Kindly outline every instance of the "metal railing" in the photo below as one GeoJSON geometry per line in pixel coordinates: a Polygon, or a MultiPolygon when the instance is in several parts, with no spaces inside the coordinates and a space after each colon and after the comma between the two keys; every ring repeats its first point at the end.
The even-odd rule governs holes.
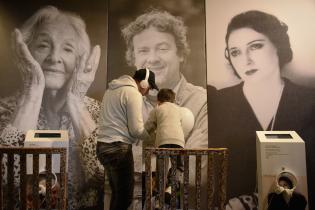
{"type": "MultiPolygon", "coordinates": [[[[151,168],[152,157],[156,156],[157,164],[161,166],[156,172],[163,176],[158,176],[158,202],[161,209],[165,209],[164,197],[165,195],[165,177],[164,167],[165,161],[163,160],[169,156],[171,161],[170,176],[172,189],[171,194],[171,200],[170,205],[171,209],[176,209],[176,160],[177,156],[182,156],[184,160],[183,184],[183,198],[181,204],[183,210],[188,210],[189,206],[188,197],[194,195],[189,195],[189,159],[192,155],[196,157],[195,182],[195,205],[194,209],[201,210],[201,164],[202,157],[207,158],[207,210],[215,209],[223,210],[226,197],[227,170],[228,164],[228,150],[225,148],[192,149],[147,148],[144,150],[145,154],[146,190],[145,208],[148,210],[155,209],[152,205],[152,166],[151,168]]],[[[203,206],[202,209],[206,209],[203,206]]]]}
{"type": "Polygon", "coordinates": [[[20,209],[24,210],[28,209],[27,204],[27,182],[30,175],[27,175],[27,155],[33,155],[33,172],[31,176],[32,196],[32,209],[38,210],[40,208],[39,185],[39,155],[44,154],[46,155],[46,167],[45,171],[46,185],[46,196],[45,194],[46,209],[51,209],[52,207],[51,203],[52,193],[52,180],[53,176],[52,171],[52,155],[56,154],[60,154],[60,168],[59,181],[60,189],[57,198],[57,209],[66,209],[66,198],[67,200],[66,191],[67,191],[66,184],[66,160],[67,148],[36,148],[14,147],[0,147],[0,210],[3,210],[4,206],[4,200],[7,204],[7,206],[13,209],[17,201],[20,203],[20,209]],[[15,187],[17,183],[14,183],[14,161],[18,159],[20,168],[19,172],[20,178],[19,187],[15,187]],[[5,168],[7,169],[7,178],[6,176],[7,183],[3,186],[3,176],[5,168]],[[6,163],[6,167],[2,165],[6,163]],[[18,190],[18,194],[16,194],[16,190],[18,190]]]}

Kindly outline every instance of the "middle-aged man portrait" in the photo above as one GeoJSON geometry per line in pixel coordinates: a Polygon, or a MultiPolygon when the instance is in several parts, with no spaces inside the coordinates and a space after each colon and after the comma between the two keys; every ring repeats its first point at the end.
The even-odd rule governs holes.
{"type": "MultiPolygon", "coordinates": [[[[204,21],[204,1],[185,1],[187,4],[182,1],[174,1],[162,1],[157,4],[150,1],[142,1],[132,2],[124,1],[128,6],[121,7],[121,4],[113,2],[109,4],[109,45],[108,60],[108,76],[109,80],[115,78],[124,73],[132,72],[137,69],[148,68],[155,73],[156,83],[159,88],[170,88],[176,93],[176,103],[180,106],[189,108],[192,112],[195,118],[194,126],[191,132],[185,140],[185,148],[208,148],[207,115],[207,99],[205,87],[205,62],[204,58],[205,54],[204,47],[205,40],[204,21]],[[124,9],[128,7],[128,11],[124,9]]],[[[134,152],[136,179],[135,193],[134,197],[141,196],[141,173],[144,169],[142,162],[142,142],[137,145],[133,145],[134,152]]],[[[143,110],[144,122],[147,118],[149,113],[156,105],[156,91],[150,91],[149,95],[143,98],[143,110]]],[[[191,158],[190,172],[191,182],[193,185],[195,170],[193,158],[191,158]]],[[[204,161],[201,167],[206,168],[206,164],[204,161]]]]}

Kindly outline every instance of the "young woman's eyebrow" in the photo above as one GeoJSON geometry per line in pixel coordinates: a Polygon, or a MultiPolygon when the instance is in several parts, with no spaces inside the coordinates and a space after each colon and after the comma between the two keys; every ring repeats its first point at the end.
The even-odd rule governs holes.
{"type": "Polygon", "coordinates": [[[249,45],[255,42],[260,41],[264,42],[266,40],[264,39],[259,39],[251,41],[248,43],[246,44],[249,45]]]}
{"type": "Polygon", "coordinates": [[[229,50],[234,50],[239,48],[237,47],[233,47],[229,48],[229,50]]]}

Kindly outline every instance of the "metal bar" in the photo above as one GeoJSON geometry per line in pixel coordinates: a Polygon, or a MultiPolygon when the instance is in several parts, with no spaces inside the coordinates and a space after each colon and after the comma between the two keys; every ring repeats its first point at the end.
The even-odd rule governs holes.
{"type": "Polygon", "coordinates": [[[155,148],[157,149],[151,148],[145,148],[148,150],[152,150],[154,155],[177,155],[181,154],[181,155],[185,154],[190,155],[206,155],[210,152],[217,152],[224,151],[227,149],[225,148],[219,148],[195,149],[187,149],[171,148],[155,148]]]}
{"type": "Polygon", "coordinates": [[[3,171],[2,173],[3,169],[3,163],[2,165],[3,159],[3,154],[1,151],[0,156],[0,210],[3,210],[3,188],[2,184],[3,180],[3,175],[2,177],[3,171]]]}
{"type": "Polygon", "coordinates": [[[176,180],[176,170],[177,166],[176,162],[177,160],[177,156],[173,155],[171,155],[171,170],[170,174],[171,186],[171,200],[170,205],[171,203],[171,209],[174,210],[176,209],[176,200],[177,186],[176,182],[179,180],[176,180]]]}
{"type": "Polygon", "coordinates": [[[8,155],[7,153],[8,158],[7,167],[8,172],[7,176],[8,184],[8,207],[13,207],[15,203],[14,188],[14,155],[13,153],[9,153],[8,155]]]}
{"type": "Polygon", "coordinates": [[[146,177],[145,181],[146,187],[146,198],[145,200],[146,210],[151,210],[152,208],[152,202],[151,204],[152,196],[152,175],[151,160],[151,156],[152,152],[147,150],[145,150],[145,165],[146,177]]]}
{"type": "Polygon", "coordinates": [[[20,170],[20,174],[21,190],[20,194],[21,198],[21,207],[22,209],[26,209],[27,197],[26,198],[27,188],[27,174],[26,157],[26,153],[21,153],[20,156],[20,166],[21,166],[20,170]]]}
{"type": "Polygon", "coordinates": [[[186,155],[184,157],[184,182],[183,180],[184,184],[183,183],[184,187],[183,204],[183,210],[188,210],[188,206],[189,192],[189,157],[190,156],[186,155]]]}
{"type": "Polygon", "coordinates": [[[159,206],[162,210],[166,208],[164,206],[165,198],[165,172],[164,172],[165,167],[164,163],[165,165],[164,157],[162,155],[158,155],[157,158],[157,163],[158,181],[158,189],[159,206]]]}
{"type": "Polygon", "coordinates": [[[33,194],[33,205],[35,210],[38,210],[40,208],[39,201],[40,203],[39,194],[39,154],[33,154],[33,187],[32,196],[33,194]]]}
{"type": "Polygon", "coordinates": [[[215,188],[214,177],[214,153],[210,153],[208,154],[207,175],[207,209],[210,210],[214,207],[214,192],[215,188]]]}
{"type": "Polygon", "coordinates": [[[201,200],[201,155],[196,155],[196,176],[195,180],[196,184],[196,210],[200,210],[201,200]]]}
{"type": "Polygon", "coordinates": [[[10,153],[19,154],[25,152],[26,152],[29,154],[59,154],[64,150],[66,150],[66,148],[51,148],[41,147],[37,148],[31,147],[8,147],[0,146],[0,151],[5,154],[6,153],[10,153]]]}
{"type": "Polygon", "coordinates": [[[67,158],[67,151],[68,150],[64,149],[60,152],[60,167],[61,165],[60,172],[60,192],[59,196],[58,196],[60,200],[60,204],[59,209],[64,210],[66,210],[67,206],[67,199],[66,201],[67,195],[66,197],[67,191],[67,186],[66,184],[67,176],[66,172],[67,162],[66,156],[67,158]]]}
{"type": "Polygon", "coordinates": [[[224,205],[226,198],[226,193],[227,179],[228,161],[228,153],[229,152],[225,151],[220,154],[220,160],[221,166],[219,170],[219,174],[221,175],[219,179],[219,183],[218,183],[220,188],[219,191],[219,210],[225,210],[224,205]]]}
{"type": "Polygon", "coordinates": [[[52,206],[51,205],[52,185],[52,156],[51,154],[47,154],[46,157],[46,197],[45,195],[46,201],[46,209],[51,210],[52,206]]]}

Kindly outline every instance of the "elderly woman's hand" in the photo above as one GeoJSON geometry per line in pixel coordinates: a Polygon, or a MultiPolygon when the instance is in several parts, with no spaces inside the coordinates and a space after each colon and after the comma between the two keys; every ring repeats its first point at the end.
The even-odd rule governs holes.
{"type": "Polygon", "coordinates": [[[21,72],[22,76],[23,84],[23,90],[19,98],[18,105],[13,118],[11,122],[12,126],[23,132],[32,129],[36,129],[40,110],[42,101],[43,94],[45,86],[45,79],[41,67],[38,62],[34,59],[25,43],[19,30],[15,29],[12,35],[12,45],[15,55],[15,59],[17,66],[21,72]]]}
{"type": "Polygon", "coordinates": [[[34,97],[38,98],[42,93],[44,89],[45,85],[45,80],[43,72],[39,63],[34,59],[29,50],[27,46],[23,40],[21,33],[18,29],[15,29],[12,35],[12,46],[15,54],[15,58],[16,64],[20,71],[22,76],[23,84],[23,92],[31,101],[34,97]]]}
{"type": "Polygon", "coordinates": [[[71,117],[74,128],[76,139],[81,140],[84,138],[89,136],[96,128],[96,124],[92,118],[90,114],[84,104],[84,97],[87,91],[91,84],[94,80],[96,71],[98,67],[100,56],[100,47],[96,45],[93,49],[91,54],[87,61],[86,55],[83,55],[79,61],[78,67],[73,74],[72,79],[69,84],[69,88],[67,96],[67,107],[71,117]]]}
{"type": "Polygon", "coordinates": [[[73,74],[72,80],[70,89],[71,93],[83,99],[90,86],[94,80],[96,71],[98,67],[100,58],[100,46],[96,45],[93,49],[88,59],[87,58],[86,54],[85,54],[79,59],[78,63],[77,68],[73,74]]]}

